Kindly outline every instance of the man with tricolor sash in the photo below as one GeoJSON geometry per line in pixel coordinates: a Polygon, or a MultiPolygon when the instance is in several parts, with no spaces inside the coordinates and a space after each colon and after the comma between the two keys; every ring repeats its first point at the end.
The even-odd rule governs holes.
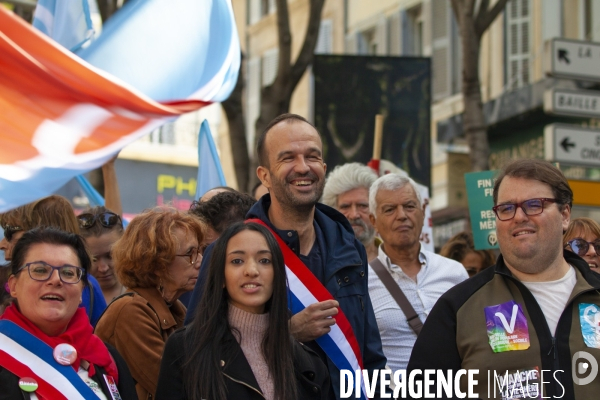
{"type": "MultiPolygon", "coordinates": [[[[292,114],[285,114],[273,119],[256,142],[259,161],[257,174],[263,185],[269,189],[269,194],[264,196],[252,208],[246,217],[266,226],[273,232],[283,251],[290,286],[292,318],[290,322],[293,335],[320,355],[328,367],[331,380],[331,399],[340,399],[340,370],[380,370],[385,368],[386,359],[383,354],[380,336],[368,291],[368,268],[366,250],[355,237],[352,227],[341,213],[318,202],[324,187],[326,166],[323,160],[321,139],[316,129],[303,117],[292,114]]],[[[204,280],[203,267],[187,314],[192,313],[204,280]]],[[[207,262],[211,248],[208,248],[203,264],[207,262]]],[[[363,388],[361,398],[367,398],[363,388]]],[[[380,398],[377,393],[371,398],[380,398]]]]}

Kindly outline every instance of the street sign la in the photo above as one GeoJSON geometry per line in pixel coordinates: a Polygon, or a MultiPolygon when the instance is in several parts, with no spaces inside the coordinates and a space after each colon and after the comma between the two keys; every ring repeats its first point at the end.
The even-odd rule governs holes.
{"type": "Polygon", "coordinates": [[[571,40],[559,38],[555,38],[548,40],[545,44],[545,62],[547,74],[556,77],[595,81],[600,81],[600,43],[571,40]]]}
{"type": "Polygon", "coordinates": [[[556,162],[562,162],[576,165],[600,167],[600,129],[583,128],[575,125],[561,124],[551,124],[546,126],[544,130],[545,150],[545,156],[546,160],[556,162]]]}
{"type": "Polygon", "coordinates": [[[560,89],[551,89],[544,92],[544,111],[548,114],[579,117],[600,117],[600,91],[560,89]]]}

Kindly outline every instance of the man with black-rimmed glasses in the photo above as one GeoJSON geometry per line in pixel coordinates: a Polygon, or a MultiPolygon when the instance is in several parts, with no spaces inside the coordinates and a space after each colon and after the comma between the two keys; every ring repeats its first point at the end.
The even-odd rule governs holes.
{"type": "MultiPolygon", "coordinates": [[[[590,376],[597,373],[600,354],[600,278],[590,270],[586,262],[570,251],[563,251],[562,237],[570,221],[573,193],[564,175],[549,162],[538,160],[518,160],[507,165],[496,179],[493,195],[497,234],[501,254],[495,266],[458,285],[442,296],[431,312],[414,347],[408,367],[409,371],[420,369],[452,370],[479,369],[475,391],[482,398],[542,398],[587,399],[596,397],[600,390],[600,380],[590,376]]],[[[460,388],[466,389],[467,379],[464,375],[460,388]]],[[[455,397],[455,393],[440,398],[455,397]]]]}

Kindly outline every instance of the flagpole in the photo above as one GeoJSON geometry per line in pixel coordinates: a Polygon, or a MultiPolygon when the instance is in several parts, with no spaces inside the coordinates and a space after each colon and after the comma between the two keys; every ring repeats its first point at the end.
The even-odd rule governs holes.
{"type": "Polygon", "coordinates": [[[383,115],[378,113],[375,117],[375,129],[373,151],[373,155],[371,160],[366,164],[370,167],[379,175],[381,155],[382,144],[383,124],[383,115]]]}

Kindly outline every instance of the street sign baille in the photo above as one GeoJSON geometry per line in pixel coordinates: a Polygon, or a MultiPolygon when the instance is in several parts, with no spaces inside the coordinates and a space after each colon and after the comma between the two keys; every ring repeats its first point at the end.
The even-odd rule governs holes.
{"type": "Polygon", "coordinates": [[[600,43],[573,40],[558,38],[549,39],[545,44],[545,59],[546,73],[555,77],[594,81],[600,81],[600,43]]]}
{"type": "Polygon", "coordinates": [[[575,125],[561,124],[551,124],[546,126],[544,130],[545,150],[545,156],[546,160],[554,162],[562,162],[575,165],[600,167],[600,129],[593,129],[581,127],[575,125]]]}
{"type": "Polygon", "coordinates": [[[588,117],[595,118],[600,117],[600,91],[560,89],[551,89],[544,92],[544,111],[548,114],[577,117],[588,117]]]}

